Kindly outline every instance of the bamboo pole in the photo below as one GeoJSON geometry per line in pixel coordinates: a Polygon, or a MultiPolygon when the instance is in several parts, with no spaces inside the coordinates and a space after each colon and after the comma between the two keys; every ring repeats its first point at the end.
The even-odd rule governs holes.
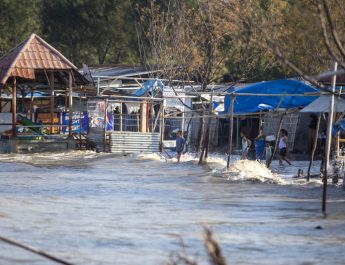
{"type": "Polygon", "coordinates": [[[285,113],[282,113],[281,116],[279,123],[278,130],[276,132],[275,139],[275,143],[273,151],[271,156],[267,164],[267,168],[269,168],[272,162],[276,152],[279,140],[278,137],[279,139],[279,133],[282,128],[283,119],[285,115],[285,113]]]}
{"type": "Polygon", "coordinates": [[[16,105],[17,97],[17,86],[16,77],[13,77],[13,81],[12,98],[12,136],[15,137],[16,137],[16,115],[17,103],[16,105]]]}
{"type": "MultiPolygon", "coordinates": [[[[332,125],[333,121],[334,105],[334,97],[336,82],[336,75],[334,75],[332,79],[332,93],[330,97],[330,104],[328,116],[327,131],[326,145],[325,152],[325,162],[323,180],[323,186],[322,207],[322,211],[325,215],[326,211],[327,187],[327,174],[329,163],[331,145],[332,135],[332,125]]],[[[334,65],[334,70],[336,73],[337,69],[337,62],[335,62],[334,65]]]]}
{"type": "Polygon", "coordinates": [[[236,96],[232,94],[231,97],[230,115],[230,130],[229,135],[228,152],[227,165],[227,169],[229,169],[230,165],[231,156],[232,152],[232,148],[233,130],[233,123],[234,109],[234,105],[236,96]]]}
{"type": "Polygon", "coordinates": [[[314,155],[316,150],[317,145],[318,133],[320,125],[321,117],[321,112],[318,118],[316,130],[315,135],[314,144],[313,142],[313,147],[310,160],[308,168],[307,177],[307,181],[311,180],[310,179],[310,173],[312,164],[314,159],[314,155]]]}

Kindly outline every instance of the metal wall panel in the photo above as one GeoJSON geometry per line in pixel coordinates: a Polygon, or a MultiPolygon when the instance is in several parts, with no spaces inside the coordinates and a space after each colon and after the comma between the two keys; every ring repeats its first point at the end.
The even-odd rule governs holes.
{"type": "Polygon", "coordinates": [[[110,151],[113,153],[120,153],[124,154],[137,153],[146,153],[159,152],[160,142],[160,133],[152,133],[130,132],[127,131],[125,132],[114,131],[110,133],[110,151]]]}

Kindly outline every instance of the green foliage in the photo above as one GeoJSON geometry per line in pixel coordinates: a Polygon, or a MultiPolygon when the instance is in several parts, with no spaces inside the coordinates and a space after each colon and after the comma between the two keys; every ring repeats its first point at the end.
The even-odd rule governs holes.
{"type": "Polygon", "coordinates": [[[134,24],[132,19],[133,13],[131,9],[130,1],[112,0],[61,0],[57,1],[53,0],[43,0],[42,19],[42,25],[43,33],[46,37],[48,41],[56,45],[58,49],[64,51],[69,58],[78,65],[81,63],[95,64],[112,63],[131,63],[136,61],[135,42],[136,44],[134,24]]]}
{"type": "Polygon", "coordinates": [[[4,55],[8,50],[14,47],[22,41],[32,33],[35,32],[40,32],[40,22],[39,18],[40,6],[40,1],[34,0],[0,0],[0,56],[4,55]]]}
{"type": "MultiPolygon", "coordinates": [[[[196,71],[200,82],[221,81],[223,74],[229,81],[239,80],[254,81],[292,76],[296,73],[284,66],[269,50],[257,45],[258,41],[268,46],[272,44],[277,45],[286,58],[305,72],[315,74],[327,69],[330,59],[323,42],[315,5],[311,4],[315,0],[211,0],[207,1],[195,0],[184,0],[181,12],[171,12],[171,1],[159,0],[0,0],[0,57],[34,32],[40,35],[59,50],[77,66],[86,63],[90,65],[99,64],[132,64],[144,62],[142,51],[148,51],[152,42],[148,38],[138,41],[138,25],[143,26],[147,38],[150,25],[147,21],[158,22],[158,17],[178,22],[179,29],[168,28],[156,44],[162,49],[162,43],[170,49],[158,52],[165,58],[174,58],[170,65],[180,64],[182,59],[189,63],[185,66],[191,71],[196,71]],[[152,3],[159,6],[158,13],[150,15],[156,19],[142,18],[143,10],[149,9],[152,3]],[[220,3],[229,4],[229,8],[219,8],[220,3]],[[177,48],[182,50],[180,58],[176,55],[177,48]],[[163,15],[171,13],[171,18],[163,15]],[[186,18],[182,18],[182,12],[186,18]],[[175,54],[171,57],[171,52],[175,54]]],[[[343,40],[345,35],[343,16],[336,0],[330,0],[332,14],[335,18],[335,24],[343,40]]],[[[160,65],[167,64],[153,53],[146,53],[145,61],[160,65]]]]}

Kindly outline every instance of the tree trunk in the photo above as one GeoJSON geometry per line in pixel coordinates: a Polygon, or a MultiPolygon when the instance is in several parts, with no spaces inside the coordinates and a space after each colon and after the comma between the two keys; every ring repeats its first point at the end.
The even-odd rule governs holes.
{"type": "Polygon", "coordinates": [[[201,114],[199,121],[199,126],[197,142],[197,155],[199,155],[199,152],[200,154],[203,138],[203,137],[204,123],[203,114],[201,114]]]}

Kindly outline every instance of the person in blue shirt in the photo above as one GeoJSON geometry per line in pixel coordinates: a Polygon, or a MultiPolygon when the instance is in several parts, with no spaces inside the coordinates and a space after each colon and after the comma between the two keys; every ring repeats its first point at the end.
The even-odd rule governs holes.
{"type": "Polygon", "coordinates": [[[178,130],[176,141],[176,146],[177,158],[177,162],[180,162],[180,160],[182,153],[184,149],[185,143],[185,139],[183,137],[181,129],[179,132],[178,130]]]}

